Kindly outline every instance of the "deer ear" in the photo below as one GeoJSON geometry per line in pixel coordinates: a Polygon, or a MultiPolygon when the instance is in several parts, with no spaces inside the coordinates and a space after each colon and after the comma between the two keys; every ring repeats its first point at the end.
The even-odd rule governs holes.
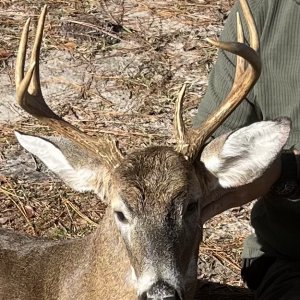
{"type": "Polygon", "coordinates": [[[106,170],[101,166],[100,162],[92,158],[83,150],[67,139],[60,137],[50,137],[44,138],[25,134],[15,131],[15,134],[20,144],[27,150],[39,158],[47,167],[61,178],[67,184],[76,191],[84,192],[85,191],[92,191],[96,193],[100,193],[102,180],[106,173],[106,170]]]}
{"type": "Polygon", "coordinates": [[[291,124],[290,120],[286,118],[273,121],[266,121],[258,122],[221,137],[217,138],[207,145],[201,154],[201,160],[209,171],[217,178],[219,183],[223,188],[236,187],[247,184],[262,176],[268,167],[272,164],[283,148],[289,136],[291,124]]]}

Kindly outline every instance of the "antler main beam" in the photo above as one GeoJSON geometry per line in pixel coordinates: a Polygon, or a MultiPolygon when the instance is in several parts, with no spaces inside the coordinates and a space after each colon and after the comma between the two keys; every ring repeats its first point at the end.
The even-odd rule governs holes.
{"type": "Polygon", "coordinates": [[[219,48],[230,52],[234,54],[238,55],[234,82],[231,90],[227,96],[217,109],[207,119],[200,128],[194,129],[187,131],[183,123],[182,116],[182,97],[178,97],[176,102],[175,117],[175,129],[178,140],[177,150],[181,152],[191,160],[195,160],[198,156],[205,142],[211,135],[226,119],[244,99],[256,82],[260,75],[261,71],[261,64],[260,57],[258,53],[259,45],[259,39],[255,23],[250,9],[246,0],[240,0],[242,11],[246,21],[249,32],[250,40],[250,48],[244,42],[244,36],[239,14],[237,12],[237,38],[238,42],[221,42],[208,39],[209,42],[219,48]]]}
{"type": "Polygon", "coordinates": [[[37,30],[30,61],[29,68],[24,76],[24,69],[27,45],[30,19],[25,23],[21,37],[17,58],[15,74],[16,90],[17,103],[27,112],[41,121],[65,137],[69,138],[78,145],[102,161],[110,168],[116,166],[122,158],[122,155],[115,143],[109,136],[101,140],[86,134],[63,119],[52,111],[46,103],[43,97],[41,89],[39,70],[39,58],[47,7],[44,6],[38,22],[37,30]]]}

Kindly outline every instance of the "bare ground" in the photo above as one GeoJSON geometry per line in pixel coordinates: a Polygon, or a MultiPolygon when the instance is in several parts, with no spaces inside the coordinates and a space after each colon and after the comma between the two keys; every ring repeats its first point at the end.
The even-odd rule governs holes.
{"type": "MultiPolygon", "coordinates": [[[[49,13],[47,18],[41,57],[41,74],[44,95],[53,110],[90,134],[110,134],[119,140],[122,149],[127,151],[152,144],[173,144],[172,125],[174,101],[183,82],[188,83],[188,91],[185,100],[185,116],[188,122],[195,113],[198,104],[206,89],[208,73],[216,57],[216,50],[203,41],[205,37],[217,36],[221,30],[233,1],[200,0],[190,1],[173,0],[169,1],[134,0],[120,1],[70,1],[48,0],[49,13]]],[[[15,128],[25,132],[45,135],[49,133],[49,129],[39,124],[16,106],[14,98],[14,62],[21,28],[28,16],[32,17],[32,23],[36,24],[37,15],[46,1],[19,1],[3,0],[0,4],[0,217],[0,227],[12,228],[29,234],[54,238],[70,238],[84,235],[91,231],[103,215],[105,208],[102,202],[91,194],[76,194],[65,186],[38,161],[19,146],[13,134],[15,128]]],[[[245,299],[250,296],[240,280],[240,257],[243,239],[250,233],[249,206],[224,212],[205,225],[204,239],[199,256],[199,279],[206,281],[200,283],[202,299],[245,299]]]]}

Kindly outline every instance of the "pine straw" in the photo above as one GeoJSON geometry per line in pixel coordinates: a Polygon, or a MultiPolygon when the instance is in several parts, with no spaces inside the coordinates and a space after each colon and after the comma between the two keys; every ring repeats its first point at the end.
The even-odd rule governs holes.
{"type": "MultiPolygon", "coordinates": [[[[121,148],[127,151],[152,145],[173,145],[172,118],[174,101],[181,86],[185,81],[189,86],[185,99],[185,119],[189,122],[206,88],[208,73],[216,57],[216,50],[205,43],[203,38],[218,35],[233,1],[227,1],[184,1],[179,0],[165,1],[139,0],[123,1],[64,1],[50,0],[41,56],[42,70],[51,67],[51,75],[42,76],[44,90],[52,108],[74,124],[91,134],[111,134],[119,140],[121,148]],[[76,72],[73,62],[84,68],[83,80],[64,74],[69,70],[76,72]],[[71,65],[60,65],[60,59],[70,61],[71,65]],[[64,86],[52,92],[51,85],[55,87],[64,86]]],[[[47,128],[15,108],[22,116],[18,122],[1,124],[0,139],[0,227],[12,228],[29,234],[54,238],[69,238],[88,234],[101,219],[105,211],[105,205],[94,196],[88,193],[80,195],[67,188],[40,163],[18,146],[13,135],[13,129],[18,128],[25,132],[43,135],[52,133],[47,128]]],[[[229,211],[213,219],[205,227],[205,240],[200,249],[199,278],[231,285],[242,285],[239,270],[242,241],[249,231],[248,219],[249,207],[229,211]]],[[[0,69],[13,79],[13,60],[15,56],[21,27],[29,15],[35,24],[40,10],[46,1],[16,1],[5,0],[0,2],[0,69]]],[[[203,299],[227,299],[230,293],[216,285],[208,288],[205,284],[203,299]],[[217,294],[215,287],[223,296],[212,298],[211,289],[217,294]]],[[[247,291],[239,290],[235,294],[246,300],[247,291]]]]}

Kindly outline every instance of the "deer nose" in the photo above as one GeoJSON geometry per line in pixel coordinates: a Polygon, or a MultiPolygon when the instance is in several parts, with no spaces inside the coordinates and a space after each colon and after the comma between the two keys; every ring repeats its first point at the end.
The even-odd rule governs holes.
{"type": "Polygon", "coordinates": [[[149,300],[181,300],[181,299],[178,294],[177,291],[168,284],[164,282],[161,281],[156,283],[143,295],[142,299],[149,300]]]}

